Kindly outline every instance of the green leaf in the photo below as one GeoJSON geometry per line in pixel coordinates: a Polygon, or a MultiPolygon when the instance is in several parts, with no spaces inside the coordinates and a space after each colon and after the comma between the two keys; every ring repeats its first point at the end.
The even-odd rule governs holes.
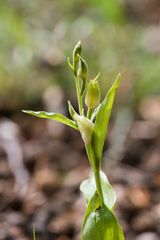
{"type": "Polygon", "coordinates": [[[77,114],[77,113],[73,107],[70,101],[68,101],[68,108],[70,115],[71,116],[73,120],[75,120],[74,115],[77,114]]]}
{"type": "Polygon", "coordinates": [[[69,66],[72,70],[74,73],[74,68],[70,61],[69,57],[68,56],[67,61],[69,66]]]}
{"type": "Polygon", "coordinates": [[[95,125],[92,138],[92,148],[96,157],[100,163],[102,157],[102,153],[106,135],[107,130],[110,117],[115,97],[115,94],[120,82],[121,76],[119,73],[118,76],[116,80],[112,86],[109,90],[102,103],[101,106],[98,111],[95,122],[95,125]]]}
{"type": "Polygon", "coordinates": [[[61,114],[56,113],[52,113],[41,111],[37,111],[25,110],[21,110],[25,113],[41,118],[44,118],[51,119],[64,124],[77,130],[78,130],[77,124],[75,122],[61,114]]]}
{"type": "MultiPolygon", "coordinates": [[[[101,171],[100,174],[101,179],[101,183],[104,200],[105,205],[110,209],[112,210],[115,204],[116,200],[116,194],[114,190],[109,182],[107,177],[104,172],[101,171]]],[[[83,181],[80,186],[80,189],[84,195],[86,199],[87,205],[91,199],[94,195],[96,191],[96,185],[94,175],[92,174],[93,175],[89,178],[83,181]]]]}
{"type": "Polygon", "coordinates": [[[123,233],[119,224],[117,220],[112,211],[103,204],[102,203],[100,198],[96,193],[91,199],[88,205],[82,228],[82,240],[124,240],[124,238],[123,233]]]}
{"type": "Polygon", "coordinates": [[[91,120],[93,123],[95,119],[99,110],[101,106],[101,102],[94,110],[91,116],[91,120]]]}
{"type": "Polygon", "coordinates": [[[83,181],[80,185],[80,190],[83,194],[85,198],[87,204],[88,204],[91,198],[92,198],[96,191],[95,182],[93,179],[93,175],[92,177],[84,180],[83,181]]]}

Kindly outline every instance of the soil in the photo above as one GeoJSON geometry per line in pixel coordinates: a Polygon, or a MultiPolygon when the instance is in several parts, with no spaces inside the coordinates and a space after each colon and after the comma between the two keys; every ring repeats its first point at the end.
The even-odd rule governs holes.
{"type": "MultiPolygon", "coordinates": [[[[90,169],[81,138],[76,131],[50,121],[39,119],[19,113],[17,114],[12,114],[10,118],[5,117],[1,118],[0,127],[0,233],[0,240],[27,240],[32,239],[33,226],[38,240],[67,240],[72,239],[76,240],[80,239],[80,230],[85,210],[85,205],[83,197],[79,190],[79,186],[82,180],[89,176],[90,169]]],[[[156,240],[160,239],[160,190],[160,123],[159,115],[153,116],[151,114],[147,115],[148,111],[143,104],[139,110],[139,117],[132,122],[124,141],[121,145],[121,154],[115,151],[110,136],[106,142],[103,162],[104,170],[107,174],[109,179],[116,191],[118,197],[115,212],[122,226],[127,240],[156,240]]]]}

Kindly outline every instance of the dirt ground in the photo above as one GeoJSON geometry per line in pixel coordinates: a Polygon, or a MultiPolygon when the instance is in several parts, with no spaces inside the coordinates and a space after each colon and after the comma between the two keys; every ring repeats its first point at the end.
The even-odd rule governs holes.
{"type": "MultiPolygon", "coordinates": [[[[0,240],[25,240],[32,239],[32,231],[34,226],[38,240],[67,240],[72,239],[76,240],[80,239],[80,230],[85,210],[85,205],[83,197],[79,190],[80,182],[88,176],[90,169],[81,138],[77,132],[54,122],[44,120],[25,115],[19,112],[1,118],[0,125],[0,232],[0,240]]],[[[152,104],[160,100],[159,99],[150,99],[150,105],[145,103],[140,107],[138,115],[131,124],[122,142],[117,144],[113,142],[110,136],[107,141],[105,147],[103,163],[104,170],[107,174],[109,179],[116,191],[118,197],[115,211],[122,226],[127,240],[156,240],[160,239],[160,171],[160,113],[159,104],[152,104]],[[157,111],[152,111],[154,105],[157,111]]],[[[121,139],[119,134],[116,131],[116,139],[121,139]]],[[[113,125],[111,121],[110,131],[112,134],[113,125]]]]}

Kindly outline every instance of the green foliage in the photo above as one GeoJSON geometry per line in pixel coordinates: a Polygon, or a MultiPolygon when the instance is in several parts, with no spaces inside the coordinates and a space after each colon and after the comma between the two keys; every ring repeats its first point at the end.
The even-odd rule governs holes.
{"type": "Polygon", "coordinates": [[[99,73],[93,81],[97,81],[95,85],[93,84],[91,91],[89,91],[89,97],[94,106],[87,105],[88,108],[86,112],[83,106],[84,93],[90,88],[90,83],[88,77],[88,69],[86,61],[81,56],[81,42],[79,41],[73,51],[72,58],[72,63],[68,62],[71,69],[74,75],[78,102],[78,114],[74,109],[71,103],[68,102],[69,113],[70,113],[72,120],[60,114],[41,111],[36,112],[28,110],[23,110],[23,112],[41,118],[48,118],[62,123],[79,131],[84,142],[89,161],[90,162],[93,173],[92,177],[82,182],[80,189],[84,194],[87,204],[88,204],[82,228],[82,240],[124,240],[123,234],[120,226],[113,212],[113,210],[116,200],[116,195],[105,174],[100,169],[100,163],[101,163],[103,147],[110,117],[115,97],[116,91],[120,82],[120,73],[115,82],[106,95],[102,103],[99,103],[100,90],[99,88],[98,81],[99,73]],[[92,88],[96,87],[96,91],[92,88]],[[84,63],[82,65],[82,58],[84,63]],[[96,94],[98,89],[98,95],[96,94]],[[85,85],[83,84],[85,80],[85,85]]]}
{"type": "MultiPolygon", "coordinates": [[[[123,97],[119,99],[119,106],[126,105],[131,101],[136,101],[137,104],[148,95],[159,94],[160,90],[159,72],[160,60],[159,50],[154,44],[158,35],[158,27],[153,25],[149,27],[146,22],[130,17],[129,10],[126,6],[126,1],[118,0],[93,0],[87,1],[83,0],[57,1],[41,0],[37,1],[27,0],[20,1],[0,0],[0,93],[0,101],[2,106],[14,105],[14,109],[20,107],[20,105],[27,106],[37,103],[43,93],[51,84],[56,83],[67,89],[73,86],[69,76],[66,80],[65,56],[70,50],[70,46],[80,37],[86,44],[87,57],[93,72],[93,77],[99,70],[102,73],[100,81],[100,86],[102,90],[102,97],[105,93],[105,89],[110,85],[113,78],[118,71],[122,71],[127,84],[125,85],[127,92],[123,97]],[[10,101],[10,94],[12,94],[14,101],[10,101]]],[[[135,102],[133,102],[131,110],[135,110],[135,102]]]]}
{"type": "Polygon", "coordinates": [[[99,7],[104,14],[108,21],[120,24],[121,22],[121,24],[125,22],[124,12],[123,5],[121,4],[119,0],[114,0],[110,1],[104,0],[94,0],[94,2],[97,6],[98,7],[99,7]]]}
{"type": "Polygon", "coordinates": [[[100,161],[102,157],[102,152],[105,139],[109,121],[114,100],[116,91],[120,82],[121,77],[120,74],[119,74],[115,82],[108,92],[101,105],[101,107],[100,107],[96,117],[94,130],[93,133],[92,144],[92,148],[96,157],[98,161],[100,161]]]}
{"type": "Polygon", "coordinates": [[[43,111],[37,111],[25,110],[21,110],[25,113],[41,118],[45,118],[54,120],[64,124],[73,128],[77,130],[78,130],[77,125],[75,122],[69,119],[63,115],[61,114],[55,113],[51,113],[43,111]]]}
{"type": "MultiPolygon", "coordinates": [[[[110,210],[113,209],[116,201],[116,194],[114,190],[109,182],[107,177],[103,171],[100,171],[100,175],[101,181],[102,190],[104,198],[104,202],[105,204],[110,210]]],[[[89,203],[91,199],[94,195],[96,192],[96,184],[94,176],[94,174],[91,174],[93,175],[89,178],[83,181],[80,186],[80,189],[83,193],[85,197],[87,205],[89,203]]]]}
{"type": "Polygon", "coordinates": [[[113,213],[101,200],[99,196],[100,195],[95,194],[91,199],[88,205],[82,229],[82,239],[85,240],[124,240],[124,237],[121,228],[116,219],[113,213]]]}

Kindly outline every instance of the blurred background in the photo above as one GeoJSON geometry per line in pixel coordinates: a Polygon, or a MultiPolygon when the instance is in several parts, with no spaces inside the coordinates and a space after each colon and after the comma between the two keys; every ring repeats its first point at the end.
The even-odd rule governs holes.
{"type": "Polygon", "coordinates": [[[91,79],[100,71],[100,84],[103,96],[116,77],[118,71],[122,73],[123,79],[116,98],[104,151],[103,167],[117,193],[118,198],[115,212],[118,217],[126,236],[126,240],[156,240],[160,239],[160,126],[160,2],[156,0],[87,0],[36,1],[28,0],[0,0],[0,7],[0,240],[27,240],[32,239],[33,224],[36,231],[37,239],[42,240],[80,240],[80,229],[85,209],[84,200],[79,191],[79,183],[88,176],[90,170],[81,138],[77,132],[62,125],[54,122],[28,116],[22,113],[21,109],[43,110],[63,113],[68,117],[67,102],[69,98],[76,109],[75,88],[72,73],[67,65],[67,56],[71,57],[72,50],[78,40],[82,40],[83,56],[87,61],[89,66],[89,75],[91,79]]]}

